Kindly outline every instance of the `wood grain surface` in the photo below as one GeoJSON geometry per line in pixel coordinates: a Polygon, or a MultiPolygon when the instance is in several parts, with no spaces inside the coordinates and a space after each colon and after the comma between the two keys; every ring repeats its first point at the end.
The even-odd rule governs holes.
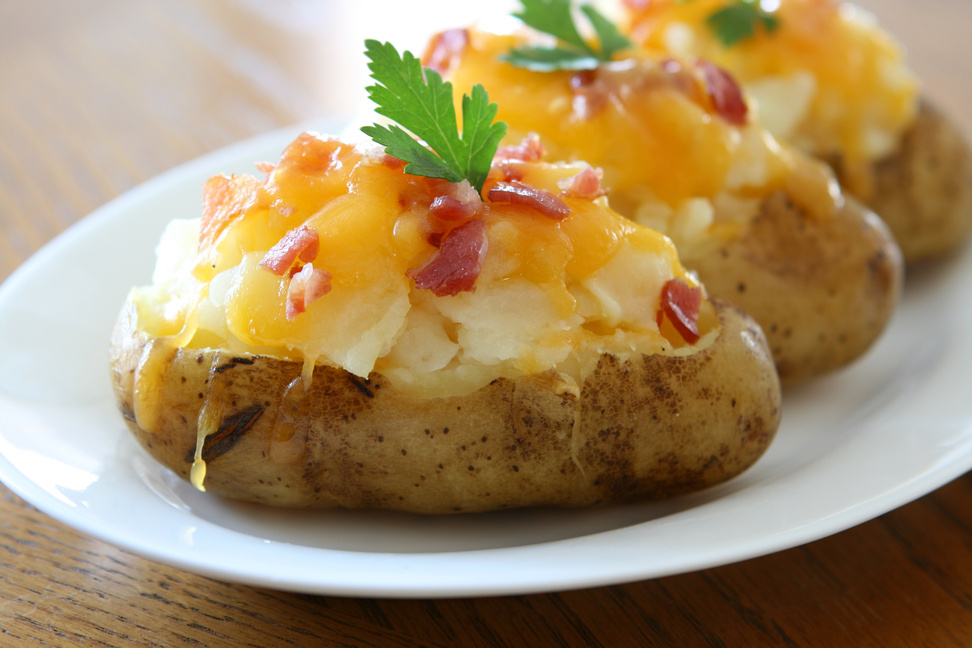
{"type": "MultiPolygon", "coordinates": [[[[928,496],[870,522],[809,545],[733,565],[656,580],[570,592],[496,598],[399,601],[300,595],[220,582],[141,559],[63,526],[0,486],[0,646],[877,646],[972,646],[972,477],[966,475],[928,496]]],[[[403,46],[417,46],[431,29],[457,24],[472,11],[466,3],[443,3],[437,12],[407,12],[403,3],[230,0],[8,0],[0,8],[0,281],[61,231],[113,197],[182,162],[246,137],[327,114],[350,113],[363,102],[364,64],[358,44],[365,35],[382,38],[405,33],[403,46]]],[[[966,31],[972,22],[972,3],[962,0],[866,0],[859,3],[875,12],[905,45],[928,93],[972,134],[972,44],[966,31]]]]}

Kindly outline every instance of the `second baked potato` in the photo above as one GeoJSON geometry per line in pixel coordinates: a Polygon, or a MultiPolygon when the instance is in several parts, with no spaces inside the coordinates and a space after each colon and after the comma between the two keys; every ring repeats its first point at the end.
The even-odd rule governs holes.
{"type": "Polygon", "coordinates": [[[502,58],[513,49],[538,42],[532,33],[498,34],[471,28],[440,35],[430,43],[425,60],[435,64],[461,89],[481,82],[499,102],[499,117],[509,125],[510,155],[586,160],[601,169],[612,207],[628,218],[671,236],[686,267],[695,270],[712,295],[737,302],[758,321],[766,333],[783,383],[791,384],[841,368],[866,352],[888,323],[899,296],[902,271],[901,253],[885,225],[855,201],[844,197],[829,167],[778,143],[749,111],[732,77],[710,63],[632,56],[583,70],[536,71],[514,66],[502,58]],[[538,132],[543,147],[530,137],[538,132]]]}

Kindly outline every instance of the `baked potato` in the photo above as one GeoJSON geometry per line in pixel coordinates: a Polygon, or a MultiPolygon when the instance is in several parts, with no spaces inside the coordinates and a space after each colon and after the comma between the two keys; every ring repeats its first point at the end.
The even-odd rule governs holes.
{"type": "Polygon", "coordinates": [[[972,163],[969,146],[957,126],[920,94],[917,81],[905,63],[901,48],[878,25],[873,16],[849,3],[826,0],[783,0],[746,34],[721,31],[718,16],[731,9],[731,0],[651,0],[625,0],[627,29],[635,42],[648,51],[707,58],[732,72],[759,106],[763,124],[778,138],[833,165],[843,187],[887,221],[909,264],[943,256],[963,246],[972,232],[972,163]]]}
{"type": "Polygon", "coordinates": [[[424,56],[461,90],[481,82],[499,104],[499,117],[509,125],[508,145],[526,155],[585,161],[600,168],[613,208],[629,219],[667,234],[675,243],[683,264],[697,272],[711,295],[733,301],[756,319],[767,335],[783,384],[792,384],[841,368],[866,352],[884,329],[898,301],[902,271],[901,253],[885,225],[860,204],[842,193],[829,167],[778,142],[748,109],[742,94],[730,75],[709,62],[637,55],[602,63],[593,69],[536,71],[503,60],[510,52],[542,41],[528,31],[500,34],[470,28],[440,34],[431,41],[424,56]]]}
{"type": "Polygon", "coordinates": [[[376,149],[304,133],[287,148],[276,165],[260,164],[269,177],[216,176],[206,184],[202,219],[172,222],[162,239],[153,285],[134,288],[118,320],[110,346],[111,381],[124,420],[143,447],[161,463],[205,490],[231,498],[288,507],[373,508],[439,514],[531,506],[583,506],[680,493],[718,483],[744,471],[765,451],[780,423],[780,384],[760,326],[735,306],[709,300],[693,275],[682,266],[669,239],[612,212],[590,166],[497,158],[480,196],[468,185],[406,174],[397,160],[376,149]]]}

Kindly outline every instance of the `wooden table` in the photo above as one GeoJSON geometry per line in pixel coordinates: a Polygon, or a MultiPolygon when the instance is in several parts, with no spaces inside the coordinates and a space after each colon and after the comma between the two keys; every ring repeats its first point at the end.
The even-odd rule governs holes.
{"type": "MultiPolygon", "coordinates": [[[[141,559],[64,527],[0,486],[0,646],[239,646],[528,646],[972,646],[972,476],[965,476],[912,504],[830,538],[748,562],[657,580],[564,593],[463,600],[372,600],[300,595],[219,582],[141,559]]],[[[52,237],[109,199],[175,165],[248,136],[331,113],[347,113],[362,105],[360,43],[366,34],[416,48],[430,29],[464,23],[470,8],[456,2],[410,27],[398,3],[361,0],[352,4],[303,0],[281,3],[273,15],[259,0],[50,0],[30,2],[11,0],[0,6],[0,281],[52,237]]],[[[863,0],[907,46],[928,92],[972,134],[972,41],[966,33],[972,18],[972,3],[948,0],[863,0]]]]}

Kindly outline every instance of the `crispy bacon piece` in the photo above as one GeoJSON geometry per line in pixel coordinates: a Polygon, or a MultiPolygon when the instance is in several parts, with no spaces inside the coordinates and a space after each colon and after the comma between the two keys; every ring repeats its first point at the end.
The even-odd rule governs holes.
{"type": "Polygon", "coordinates": [[[502,160],[519,160],[527,162],[538,162],[547,152],[536,133],[531,133],[523,139],[519,145],[505,146],[499,147],[493,159],[502,160]]]}
{"type": "Polygon", "coordinates": [[[473,203],[463,202],[450,196],[437,196],[432,202],[430,208],[430,213],[434,216],[444,221],[465,221],[475,216],[480,209],[479,205],[473,203]]]}
{"type": "Polygon", "coordinates": [[[293,321],[302,313],[306,311],[306,307],[331,291],[331,274],[321,269],[314,268],[312,263],[308,263],[290,279],[286,303],[286,316],[289,321],[293,321]]]}
{"type": "Polygon", "coordinates": [[[658,313],[659,326],[664,315],[670,321],[681,336],[689,344],[693,344],[698,341],[700,337],[698,323],[699,311],[703,294],[700,287],[690,287],[680,276],[667,281],[663,286],[660,300],[661,308],[658,313]]]}
{"type": "Polygon", "coordinates": [[[437,296],[454,296],[463,291],[474,291],[476,281],[481,271],[488,249],[488,240],[486,234],[486,221],[475,218],[453,229],[442,238],[440,247],[422,267],[409,271],[409,275],[415,282],[416,287],[430,290],[437,296]]]}
{"type": "Polygon", "coordinates": [[[571,177],[562,179],[558,181],[558,187],[567,195],[573,197],[592,200],[607,194],[607,190],[601,184],[604,172],[600,169],[595,169],[588,165],[583,168],[579,173],[571,177]]]}
{"type": "Polygon", "coordinates": [[[248,207],[256,201],[257,193],[261,183],[253,177],[245,175],[236,175],[228,176],[218,175],[210,178],[204,185],[200,235],[198,249],[201,250],[214,244],[225,229],[242,216],[248,207]]]}
{"type": "Polygon", "coordinates": [[[746,122],[748,109],[739,86],[734,77],[722,68],[707,60],[698,60],[698,66],[702,72],[705,79],[707,92],[716,112],[730,123],[743,126],[746,122]]]}
{"type": "Polygon", "coordinates": [[[446,188],[448,193],[436,196],[432,201],[429,210],[432,215],[441,220],[445,221],[456,222],[469,220],[475,217],[481,212],[483,205],[480,195],[473,186],[466,179],[459,183],[449,183],[446,188]]]}
{"type": "Polygon", "coordinates": [[[319,236],[317,231],[303,225],[288,232],[266,254],[259,265],[281,277],[288,272],[295,261],[312,262],[316,257],[319,250],[319,236]]]}
{"type": "Polygon", "coordinates": [[[339,157],[345,145],[334,139],[324,139],[310,132],[303,132],[285,148],[278,165],[283,173],[293,170],[302,175],[313,176],[319,176],[324,174],[335,165],[340,163],[339,157]]]}
{"type": "Polygon", "coordinates": [[[500,182],[488,192],[489,199],[494,202],[503,202],[527,206],[554,220],[562,220],[570,214],[571,210],[562,200],[548,192],[531,186],[519,181],[500,182]]]}
{"type": "Polygon", "coordinates": [[[469,41],[469,34],[467,29],[450,29],[435,35],[430,42],[422,58],[423,65],[443,74],[450,70],[457,60],[462,54],[469,41]]]}

